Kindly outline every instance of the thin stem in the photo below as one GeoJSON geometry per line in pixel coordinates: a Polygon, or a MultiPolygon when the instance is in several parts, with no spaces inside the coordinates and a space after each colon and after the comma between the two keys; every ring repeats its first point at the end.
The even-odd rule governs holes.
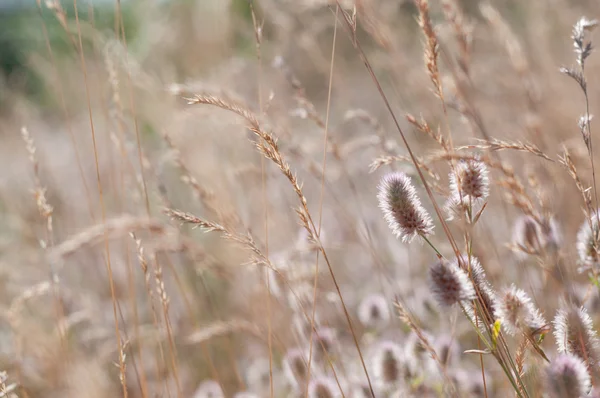
{"type": "MultiPolygon", "coordinates": [[[[319,215],[317,235],[321,237],[322,219],[322,210],[324,195],[325,175],[327,163],[327,155],[329,126],[329,122],[333,76],[335,53],[337,34],[337,24],[339,7],[336,7],[336,12],[334,22],[334,28],[330,67],[327,104],[326,115],[324,129],[324,142],[322,166],[321,185],[319,204],[319,215]]],[[[313,286],[313,302],[311,318],[311,332],[309,342],[309,355],[307,367],[306,388],[306,396],[308,396],[308,391],[310,380],[312,360],[313,358],[313,339],[314,321],[316,312],[317,294],[320,251],[316,252],[316,261],[313,286]]]]}
{"type": "Polygon", "coordinates": [[[439,258],[444,258],[444,257],[432,243],[425,235],[420,235],[423,239],[436,253],[439,258]]]}

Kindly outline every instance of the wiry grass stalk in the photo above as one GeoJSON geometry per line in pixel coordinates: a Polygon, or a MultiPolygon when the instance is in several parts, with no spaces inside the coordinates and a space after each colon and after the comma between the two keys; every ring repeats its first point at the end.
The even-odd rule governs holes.
{"type": "MultiPolygon", "coordinates": [[[[263,68],[261,47],[262,39],[262,24],[259,26],[255,11],[251,1],[249,4],[253,24],[255,40],[257,62],[258,64],[258,98],[260,114],[264,116],[263,95],[263,68]]],[[[268,336],[269,362],[269,387],[270,397],[273,398],[274,394],[273,375],[273,358],[272,335],[271,288],[270,283],[270,279],[267,274],[266,280],[268,336]]],[[[265,253],[268,258],[269,254],[269,209],[267,197],[267,185],[265,167],[265,159],[262,155],[260,158],[261,166],[261,178],[265,236],[264,240],[265,246],[265,253]]]]}
{"type": "MultiPolygon", "coordinates": [[[[337,16],[340,8],[336,6],[336,12],[334,22],[334,28],[330,66],[326,117],[324,127],[324,134],[321,184],[319,202],[318,227],[316,235],[320,238],[321,234],[322,220],[322,212],[324,193],[325,177],[327,161],[329,126],[329,121],[331,101],[331,97],[333,82],[333,74],[334,66],[337,31],[337,16]]],[[[319,268],[319,263],[320,251],[316,252],[315,268],[313,286],[313,301],[311,319],[311,332],[309,338],[309,357],[308,359],[305,395],[308,396],[312,362],[313,358],[313,331],[315,328],[315,318],[317,303],[317,295],[319,268]]],[[[340,391],[343,395],[343,391],[340,388],[340,391]]]]}
{"type": "MultiPolygon", "coordinates": [[[[82,41],[81,29],[79,20],[77,0],[73,0],[75,12],[75,17],[77,29],[78,44],[81,66],[84,76],[84,81],[88,111],[89,121],[92,139],[97,181],[97,185],[101,210],[101,219],[104,224],[106,218],[106,210],[104,202],[102,185],[99,166],[95,129],[93,118],[90,94],[90,89],[88,83],[87,71],[82,41]]],[[[119,323],[117,315],[117,302],[113,277],[109,244],[106,231],[104,235],[106,262],[106,267],[110,290],[113,309],[113,314],[115,330],[115,335],[117,342],[117,347],[122,350],[122,342],[120,334],[119,323]]],[[[126,386],[126,382],[125,365],[121,356],[119,356],[119,362],[120,374],[123,393],[124,398],[128,398],[128,392],[126,386]]]]}

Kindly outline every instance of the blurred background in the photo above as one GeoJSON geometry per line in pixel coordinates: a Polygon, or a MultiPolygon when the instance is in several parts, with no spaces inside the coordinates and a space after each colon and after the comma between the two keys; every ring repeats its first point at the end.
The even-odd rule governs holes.
{"type": "MultiPolygon", "coordinates": [[[[0,365],[7,389],[20,397],[228,397],[243,391],[262,397],[303,396],[305,386],[289,358],[297,348],[309,358],[312,310],[329,358],[311,356],[313,379],[340,380],[332,391],[314,390],[311,396],[366,396],[364,374],[353,336],[357,337],[368,369],[377,369],[377,343],[392,340],[417,362],[401,383],[403,393],[387,390],[375,396],[443,396],[447,381],[423,351],[410,329],[398,319],[392,300],[401,297],[439,348],[477,349],[477,336],[459,311],[438,311],[427,288],[427,266],[437,258],[427,245],[401,243],[389,230],[377,206],[377,184],[385,171],[398,170],[413,176],[423,205],[434,213],[410,161],[396,161],[372,171],[370,164],[382,156],[407,156],[404,144],[335,4],[322,0],[79,0],[1,0],[0,5],[0,301],[0,365]],[[263,129],[278,138],[279,149],[300,181],[340,290],[338,295],[328,268],[298,222],[296,193],[278,168],[254,149],[256,139],[242,118],[217,106],[187,103],[197,93],[239,104],[256,115],[263,129]],[[220,224],[244,237],[250,235],[278,272],[256,263],[246,246],[170,219],[163,209],[177,209],[220,224]],[[359,315],[360,302],[374,295],[385,298],[388,314],[383,326],[375,327],[359,315]],[[350,331],[340,296],[354,325],[350,331]]],[[[423,58],[425,41],[414,2],[407,0],[346,0],[339,4],[358,20],[356,35],[415,154],[423,160],[442,148],[404,117],[409,114],[452,139],[455,147],[465,146],[511,168],[539,213],[554,218],[560,226],[565,267],[596,321],[598,308],[586,274],[577,274],[576,232],[584,220],[581,195],[557,156],[567,148],[585,184],[592,184],[592,170],[577,122],[586,111],[585,98],[575,81],[559,73],[560,66],[576,66],[571,27],[582,17],[600,17],[600,3],[593,0],[431,0],[429,13],[439,44],[439,78],[444,91],[443,101],[436,97],[423,58]],[[480,140],[530,143],[550,159],[511,149],[490,152],[480,140]]],[[[492,170],[489,204],[477,227],[472,249],[497,289],[517,282],[551,320],[562,292],[536,259],[515,255],[509,246],[521,208],[504,199],[506,174],[492,170]]],[[[454,355],[451,376],[462,396],[483,396],[479,355],[454,355]]],[[[590,115],[600,112],[600,55],[592,54],[586,62],[590,115]]],[[[506,397],[511,388],[497,364],[485,357],[488,396],[506,397]]],[[[431,161],[427,174],[440,206],[446,201],[448,164],[431,161]]],[[[435,245],[445,256],[453,253],[436,219],[435,245]]],[[[542,347],[549,353],[556,351],[550,336],[542,347]]],[[[532,358],[528,370],[542,365],[540,358],[532,358]]],[[[542,382],[532,369],[531,386],[542,382]]],[[[461,227],[451,225],[461,243],[461,227]]]]}

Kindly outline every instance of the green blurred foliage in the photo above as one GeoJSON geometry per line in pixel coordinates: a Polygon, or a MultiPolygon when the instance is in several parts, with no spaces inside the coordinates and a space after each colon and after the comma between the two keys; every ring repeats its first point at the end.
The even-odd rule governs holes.
{"type": "MultiPolygon", "coordinates": [[[[75,49],[67,34],[52,12],[45,8],[40,11],[35,5],[31,7],[20,7],[0,13],[0,84],[0,110],[8,105],[11,97],[11,92],[18,92],[24,94],[31,100],[44,107],[52,106],[55,101],[54,93],[49,93],[42,78],[32,65],[30,59],[34,53],[49,60],[45,37],[47,36],[55,58],[70,57],[76,56],[75,49]]],[[[77,8],[81,25],[89,24],[92,16],[95,29],[99,31],[115,31],[115,8],[112,4],[96,5],[92,11],[86,6],[77,8]]],[[[139,23],[136,18],[135,7],[135,2],[129,2],[122,5],[121,13],[125,32],[128,41],[134,39],[138,31],[139,23]]],[[[64,4],[68,20],[68,28],[77,40],[77,26],[75,20],[75,10],[72,4],[69,8],[64,4]]],[[[88,54],[92,48],[92,38],[83,33],[82,40],[84,51],[88,54]]]]}

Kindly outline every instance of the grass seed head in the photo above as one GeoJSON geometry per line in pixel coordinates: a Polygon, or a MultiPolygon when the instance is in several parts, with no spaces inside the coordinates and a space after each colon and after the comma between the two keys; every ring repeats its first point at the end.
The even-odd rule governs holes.
{"type": "Polygon", "coordinates": [[[590,390],[591,386],[590,376],[584,362],[578,357],[568,354],[561,354],[550,363],[546,371],[547,381],[547,391],[552,398],[577,398],[586,396],[590,390]]]}
{"type": "Polygon", "coordinates": [[[379,205],[390,228],[396,237],[401,238],[403,242],[411,242],[416,236],[421,236],[425,237],[432,234],[434,228],[433,223],[427,211],[423,208],[410,179],[406,174],[399,172],[395,172],[384,176],[379,185],[379,205]]]}
{"type": "Polygon", "coordinates": [[[460,268],[455,264],[444,259],[440,259],[431,266],[429,270],[430,288],[439,305],[443,307],[449,307],[460,302],[475,299],[475,291],[471,282],[466,272],[460,268]]]}
{"type": "Polygon", "coordinates": [[[327,377],[316,377],[311,379],[308,389],[308,398],[337,398],[342,396],[339,387],[334,379],[327,377]]]}
{"type": "Polygon", "coordinates": [[[476,160],[466,160],[458,163],[455,170],[449,174],[451,194],[454,198],[462,198],[463,203],[469,204],[484,200],[489,196],[489,185],[488,170],[486,166],[483,162],[476,160]]]}
{"type": "Polygon", "coordinates": [[[367,327],[382,327],[388,324],[390,319],[390,313],[387,300],[382,294],[371,294],[364,298],[360,304],[358,310],[358,316],[361,323],[367,327]]]}
{"type": "Polygon", "coordinates": [[[373,376],[379,386],[383,388],[387,388],[391,386],[398,385],[404,378],[404,353],[402,348],[397,343],[390,341],[382,341],[376,346],[372,360],[373,376]]]}
{"type": "Polygon", "coordinates": [[[202,382],[196,390],[194,394],[194,398],[224,398],[224,394],[222,389],[219,383],[213,380],[207,380],[202,382]]]}
{"type": "Polygon", "coordinates": [[[598,365],[598,338],[595,331],[590,317],[584,307],[577,308],[572,305],[564,309],[559,310],[553,322],[554,326],[554,335],[559,353],[575,355],[587,363],[590,369],[598,365]]]}
{"type": "Polygon", "coordinates": [[[499,316],[502,320],[502,325],[506,332],[513,336],[522,331],[529,333],[542,329],[546,326],[546,321],[525,292],[514,285],[504,291],[499,302],[499,316]]]}
{"type": "Polygon", "coordinates": [[[577,235],[577,248],[579,259],[583,266],[593,266],[598,263],[600,255],[600,247],[599,243],[600,239],[600,227],[598,223],[598,218],[597,213],[592,214],[590,220],[586,220],[581,226],[577,235]]]}

